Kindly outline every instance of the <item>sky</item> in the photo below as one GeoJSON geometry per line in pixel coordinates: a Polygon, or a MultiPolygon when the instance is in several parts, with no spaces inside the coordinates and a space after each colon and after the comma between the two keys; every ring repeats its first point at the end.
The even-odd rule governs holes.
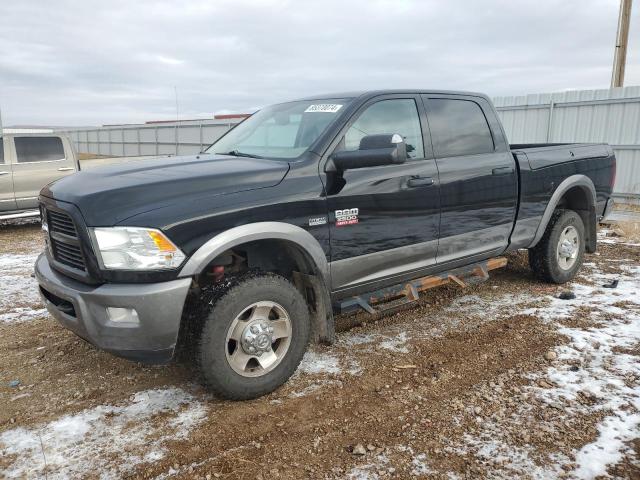
{"type": "MultiPolygon", "coordinates": [[[[216,113],[249,112],[268,104],[320,93],[386,88],[429,88],[478,91],[497,96],[609,87],[619,7],[619,0],[455,0],[262,0],[159,0],[57,0],[2,0],[0,7],[0,106],[4,125],[94,125],[176,119],[209,118],[216,113]]],[[[640,85],[640,5],[636,1],[632,13],[625,85],[640,85]]]]}

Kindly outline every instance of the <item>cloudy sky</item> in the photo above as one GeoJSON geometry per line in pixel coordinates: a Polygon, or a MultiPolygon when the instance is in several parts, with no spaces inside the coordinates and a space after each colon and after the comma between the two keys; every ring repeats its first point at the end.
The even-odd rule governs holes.
{"type": "MultiPolygon", "coordinates": [[[[206,0],[180,1],[108,0],[48,1],[2,1],[0,8],[0,102],[4,125],[28,124],[51,125],[93,125],[176,118],[174,86],[177,89],[180,118],[206,117],[216,113],[249,111],[266,104],[316,93],[361,89],[415,87],[475,90],[494,96],[609,87],[619,0],[455,0],[313,0],[206,0]]],[[[633,7],[625,85],[640,85],[640,5],[633,7]]]]}

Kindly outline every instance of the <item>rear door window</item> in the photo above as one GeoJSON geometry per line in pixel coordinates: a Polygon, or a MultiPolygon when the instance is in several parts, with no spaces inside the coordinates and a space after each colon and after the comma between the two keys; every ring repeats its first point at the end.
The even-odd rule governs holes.
{"type": "Polygon", "coordinates": [[[434,98],[427,100],[428,119],[434,145],[435,155],[438,158],[489,153],[494,152],[494,141],[484,113],[478,104],[471,100],[434,98]]]}
{"type": "Polygon", "coordinates": [[[55,161],[65,159],[64,148],[60,137],[45,137],[30,136],[26,137],[14,137],[17,160],[18,163],[29,163],[47,161],[55,161]]]}

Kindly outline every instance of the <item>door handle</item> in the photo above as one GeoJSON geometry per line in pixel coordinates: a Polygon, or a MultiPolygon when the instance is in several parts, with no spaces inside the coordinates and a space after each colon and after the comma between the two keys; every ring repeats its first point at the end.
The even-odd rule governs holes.
{"type": "Polygon", "coordinates": [[[71,171],[75,169],[72,167],[62,167],[57,169],[59,170],[57,171],[71,171]]]}
{"type": "Polygon", "coordinates": [[[497,167],[499,168],[494,168],[492,171],[492,175],[506,175],[514,173],[514,168],[512,167],[497,167]]]}
{"type": "Polygon", "coordinates": [[[7,175],[11,172],[5,171],[0,171],[0,176],[7,175]]]}
{"type": "Polygon", "coordinates": [[[434,181],[432,177],[423,177],[419,176],[417,177],[413,177],[409,179],[407,184],[409,188],[413,188],[420,187],[430,186],[434,184],[434,181]]]}

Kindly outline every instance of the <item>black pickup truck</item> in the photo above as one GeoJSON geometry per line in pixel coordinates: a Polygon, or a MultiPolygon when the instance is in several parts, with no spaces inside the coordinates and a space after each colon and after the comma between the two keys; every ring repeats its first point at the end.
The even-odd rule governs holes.
{"type": "Polygon", "coordinates": [[[295,371],[310,341],[331,342],[334,337],[334,306],[342,299],[469,265],[518,249],[528,249],[532,271],[543,281],[561,283],[574,278],[586,252],[596,251],[596,222],[610,210],[616,163],[612,150],[607,144],[557,144],[509,145],[495,110],[486,95],[460,92],[405,90],[348,93],[325,95],[269,106],[250,116],[199,155],[145,160],[78,173],[46,186],[38,197],[48,246],[35,265],[41,294],[50,313],[62,324],[98,347],[130,359],[147,362],[166,362],[173,358],[178,346],[187,350],[208,386],[216,393],[232,399],[251,399],[276,389],[295,371]]]}

